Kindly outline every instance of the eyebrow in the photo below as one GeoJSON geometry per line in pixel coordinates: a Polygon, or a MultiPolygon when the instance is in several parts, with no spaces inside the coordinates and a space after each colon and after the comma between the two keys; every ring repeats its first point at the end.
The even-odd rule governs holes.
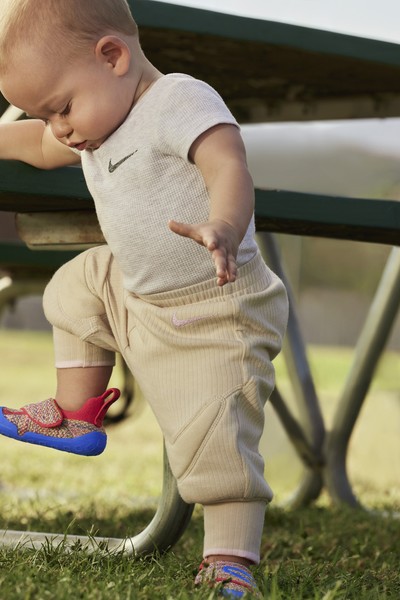
{"type": "Polygon", "coordinates": [[[60,104],[63,108],[65,103],[64,98],[55,96],[47,99],[44,103],[39,106],[38,114],[33,115],[26,113],[28,117],[41,119],[43,120],[47,120],[51,114],[61,112],[50,107],[55,107],[60,108],[60,104]]]}

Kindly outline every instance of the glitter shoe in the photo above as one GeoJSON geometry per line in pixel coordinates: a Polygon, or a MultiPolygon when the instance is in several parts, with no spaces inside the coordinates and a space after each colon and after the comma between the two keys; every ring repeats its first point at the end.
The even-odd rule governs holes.
{"type": "Polygon", "coordinates": [[[74,411],[63,411],[54,399],[48,399],[35,404],[30,404],[18,409],[0,408],[0,434],[20,441],[48,447],[63,451],[81,455],[94,456],[103,452],[107,442],[106,432],[102,425],[104,417],[108,409],[120,396],[119,390],[111,388],[98,397],[89,398],[81,409],[74,411]]]}
{"type": "Polygon", "coordinates": [[[262,596],[258,588],[255,580],[250,570],[245,566],[241,564],[233,562],[218,561],[211,563],[204,561],[200,566],[199,571],[195,579],[195,586],[206,585],[211,588],[217,588],[219,591],[219,596],[233,600],[243,598],[247,598],[262,599],[262,596]]]}

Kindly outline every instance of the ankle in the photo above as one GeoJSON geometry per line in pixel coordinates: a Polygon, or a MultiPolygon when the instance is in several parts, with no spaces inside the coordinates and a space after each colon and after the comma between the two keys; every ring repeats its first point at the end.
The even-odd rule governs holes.
{"type": "Polygon", "coordinates": [[[204,561],[209,564],[216,562],[224,562],[237,563],[247,567],[253,566],[253,562],[246,558],[232,555],[211,555],[204,558],[204,561]]]}
{"type": "Polygon", "coordinates": [[[86,367],[57,368],[57,385],[55,398],[57,403],[62,410],[69,411],[79,411],[86,403],[89,398],[93,398],[101,396],[107,388],[112,371],[112,366],[90,366],[86,367]]]}
{"type": "Polygon", "coordinates": [[[90,400],[96,398],[100,398],[104,394],[105,388],[99,391],[97,390],[91,394],[89,390],[77,388],[74,390],[61,391],[57,390],[55,397],[57,404],[62,411],[70,413],[78,412],[85,408],[85,407],[90,400]]]}
{"type": "Polygon", "coordinates": [[[98,428],[102,426],[104,417],[109,407],[119,398],[120,394],[119,390],[115,388],[110,388],[100,395],[100,396],[88,398],[80,408],[76,410],[66,410],[60,406],[61,411],[64,418],[84,421],[96,425],[98,428]]]}

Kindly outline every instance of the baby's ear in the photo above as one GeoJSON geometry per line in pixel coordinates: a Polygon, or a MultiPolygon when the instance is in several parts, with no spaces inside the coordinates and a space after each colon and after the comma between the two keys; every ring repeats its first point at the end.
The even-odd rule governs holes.
{"type": "Polygon", "coordinates": [[[131,54],[129,47],[126,42],[117,36],[111,35],[102,37],[97,43],[95,50],[96,57],[102,62],[107,64],[114,70],[116,75],[120,76],[125,74],[129,69],[131,54]]]}

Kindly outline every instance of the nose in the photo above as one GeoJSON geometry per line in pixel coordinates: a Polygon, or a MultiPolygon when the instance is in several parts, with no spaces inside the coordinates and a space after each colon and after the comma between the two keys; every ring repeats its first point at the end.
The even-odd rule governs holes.
{"type": "Polygon", "coordinates": [[[59,139],[61,139],[70,136],[72,132],[72,128],[66,120],[60,117],[55,117],[50,123],[53,134],[59,139]]]}

